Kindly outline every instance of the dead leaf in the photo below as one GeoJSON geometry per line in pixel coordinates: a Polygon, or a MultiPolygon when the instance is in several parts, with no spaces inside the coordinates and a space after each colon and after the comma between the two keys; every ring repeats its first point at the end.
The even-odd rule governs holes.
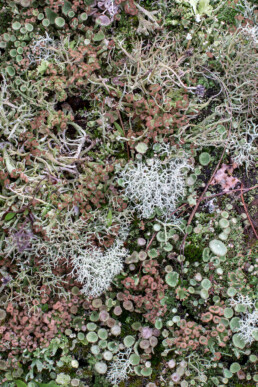
{"type": "Polygon", "coordinates": [[[211,183],[211,185],[220,184],[221,188],[226,192],[230,192],[230,189],[234,189],[239,182],[240,184],[240,180],[237,178],[232,176],[234,169],[238,166],[236,165],[238,164],[234,163],[231,165],[222,164],[221,168],[217,171],[211,183]]]}

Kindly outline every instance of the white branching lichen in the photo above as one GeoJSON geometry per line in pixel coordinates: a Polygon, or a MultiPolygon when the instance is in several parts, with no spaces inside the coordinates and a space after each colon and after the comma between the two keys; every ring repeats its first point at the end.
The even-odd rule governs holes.
{"type": "Polygon", "coordinates": [[[123,181],[125,192],[125,196],[127,196],[133,204],[134,209],[138,212],[141,218],[149,218],[154,215],[156,210],[160,210],[162,214],[161,217],[164,219],[168,219],[175,208],[179,199],[183,197],[185,192],[185,170],[189,169],[190,167],[186,159],[173,159],[167,162],[163,162],[158,159],[150,159],[148,165],[142,162],[138,162],[137,165],[127,165],[120,175],[123,181]]]}
{"type": "MultiPolygon", "coordinates": [[[[112,218],[112,225],[107,224],[108,220],[106,212],[100,214],[98,210],[92,214],[92,222],[88,222],[80,219],[73,223],[69,222],[61,224],[56,220],[44,229],[46,236],[45,240],[34,235],[29,236],[29,229],[26,228],[19,233],[11,233],[10,237],[5,239],[5,246],[4,251],[5,255],[18,262],[29,264],[31,257],[36,256],[40,257],[42,265],[51,269],[57,267],[61,262],[64,264],[72,264],[73,269],[71,275],[77,279],[83,286],[82,291],[85,295],[95,297],[99,296],[110,287],[111,283],[116,275],[120,273],[123,268],[123,259],[127,256],[127,251],[123,246],[123,242],[127,237],[129,230],[128,224],[129,224],[131,217],[130,211],[125,210],[124,213],[112,218]],[[113,246],[105,251],[91,244],[93,235],[101,245],[104,240],[104,236],[112,236],[115,240],[113,246]],[[119,229],[118,231],[113,231],[111,226],[116,224],[119,229]],[[23,237],[23,243],[21,243],[22,234],[27,236],[23,237]]],[[[49,211],[50,217],[55,214],[49,211]]]]}
{"type": "Polygon", "coordinates": [[[256,140],[257,142],[258,137],[257,124],[253,123],[247,123],[247,130],[241,133],[241,137],[236,135],[232,135],[230,139],[229,146],[230,152],[231,150],[233,160],[240,166],[245,165],[247,170],[254,162],[256,157],[257,151],[256,140]]]}
{"type": "Polygon", "coordinates": [[[239,293],[238,295],[237,293],[237,298],[233,298],[233,296],[230,300],[230,304],[231,306],[235,306],[239,304],[243,305],[248,308],[254,308],[255,304],[254,301],[247,296],[245,296],[239,293]]]}
{"type": "Polygon", "coordinates": [[[49,36],[47,32],[46,32],[45,36],[38,35],[32,42],[30,46],[31,51],[28,55],[28,59],[30,60],[30,64],[36,63],[40,63],[42,61],[48,61],[51,59],[57,60],[57,49],[59,48],[60,44],[60,43],[56,41],[51,37],[49,36]]]}
{"type": "Polygon", "coordinates": [[[255,301],[248,297],[241,294],[238,294],[236,299],[231,297],[230,304],[231,306],[235,306],[240,305],[244,306],[246,308],[244,313],[243,313],[242,317],[239,321],[239,328],[235,331],[238,332],[241,339],[247,344],[252,344],[253,341],[255,341],[254,333],[258,331],[257,323],[258,325],[258,312],[255,308],[255,301]]]}
{"type": "Polygon", "coordinates": [[[243,16],[248,19],[254,19],[255,11],[257,7],[250,2],[251,1],[244,0],[240,0],[236,5],[236,10],[243,16]]]}
{"type": "Polygon", "coordinates": [[[109,288],[114,277],[122,271],[123,267],[123,258],[125,258],[127,254],[127,250],[122,247],[122,242],[117,240],[112,247],[104,252],[99,248],[94,247],[83,250],[82,254],[78,256],[74,256],[72,259],[73,268],[72,275],[76,277],[77,281],[83,284],[82,293],[88,296],[97,297],[104,293],[109,288]]]}
{"type": "Polygon", "coordinates": [[[11,98],[11,92],[4,74],[0,74],[3,80],[0,85],[0,130],[2,139],[7,139],[8,141],[12,139],[17,140],[21,134],[25,133],[27,129],[27,124],[29,123],[33,116],[31,109],[31,107],[24,103],[17,103],[15,104],[10,102],[11,98]]]}
{"type": "Polygon", "coordinates": [[[128,379],[128,374],[133,371],[131,364],[129,360],[129,357],[132,351],[132,348],[129,348],[124,351],[122,352],[123,351],[118,352],[114,358],[114,360],[111,364],[108,371],[107,375],[107,379],[110,383],[114,384],[118,384],[122,381],[128,379]]]}
{"type": "Polygon", "coordinates": [[[249,313],[244,316],[239,322],[239,326],[240,326],[238,330],[240,337],[244,340],[246,344],[252,344],[253,341],[255,341],[254,333],[257,332],[258,328],[257,323],[258,325],[258,311],[256,310],[255,310],[251,313],[249,313]]]}

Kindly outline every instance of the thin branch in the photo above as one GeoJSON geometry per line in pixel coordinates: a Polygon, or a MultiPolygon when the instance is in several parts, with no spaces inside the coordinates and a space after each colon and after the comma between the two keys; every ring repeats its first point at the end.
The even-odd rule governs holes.
{"type": "MultiPolygon", "coordinates": [[[[208,189],[220,165],[225,153],[226,149],[227,148],[224,148],[222,154],[216,167],[204,190],[201,195],[196,204],[189,218],[187,225],[190,225],[195,214],[200,204],[204,197],[204,196],[208,189]]],[[[188,235],[188,233],[186,233],[183,239],[182,243],[180,247],[180,250],[182,250],[182,255],[184,252],[184,248],[186,239],[188,235]]]]}
{"type": "Polygon", "coordinates": [[[243,183],[241,183],[241,198],[245,211],[246,214],[253,231],[257,240],[258,240],[258,235],[256,231],[250,216],[245,202],[244,200],[243,191],[243,183]]]}
{"type": "MultiPolygon", "coordinates": [[[[125,130],[121,115],[119,110],[117,108],[117,113],[119,117],[120,122],[123,130],[125,136],[125,130]]],[[[129,142],[126,142],[127,156],[128,160],[130,160],[130,149],[128,143],[129,142]]]]}
{"type": "Polygon", "coordinates": [[[148,251],[150,247],[153,242],[153,241],[157,234],[157,232],[155,232],[152,237],[150,241],[147,246],[145,251],[147,252],[148,251]]]}

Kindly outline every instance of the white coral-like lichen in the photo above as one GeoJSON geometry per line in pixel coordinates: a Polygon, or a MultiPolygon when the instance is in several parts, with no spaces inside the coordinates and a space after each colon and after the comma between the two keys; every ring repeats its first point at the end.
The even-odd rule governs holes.
{"type": "Polygon", "coordinates": [[[189,169],[190,167],[186,159],[173,159],[167,162],[163,162],[158,159],[152,159],[148,161],[148,165],[142,162],[138,162],[137,165],[127,165],[120,175],[123,181],[125,192],[125,196],[127,196],[133,204],[134,209],[138,212],[141,218],[149,218],[154,215],[156,210],[160,210],[164,219],[168,219],[176,207],[179,198],[183,198],[185,191],[185,170],[189,169]]]}
{"type": "Polygon", "coordinates": [[[77,281],[83,284],[82,293],[88,296],[97,297],[99,296],[109,288],[114,277],[122,271],[123,267],[123,260],[127,254],[127,250],[122,247],[122,241],[117,241],[112,247],[104,252],[99,248],[94,247],[86,249],[79,255],[72,258],[73,269],[71,274],[76,277],[77,281]]]}
{"type": "MultiPolygon", "coordinates": [[[[112,221],[112,225],[120,226],[119,231],[112,230],[111,225],[107,225],[107,213],[92,212],[92,222],[87,222],[80,219],[72,223],[67,222],[61,223],[56,221],[53,228],[50,223],[49,227],[45,227],[46,238],[40,238],[33,235],[28,242],[24,240],[22,245],[21,241],[20,234],[13,232],[9,237],[5,239],[5,245],[4,252],[6,256],[11,258],[17,262],[30,263],[30,258],[36,256],[41,258],[41,262],[44,267],[54,268],[61,264],[59,263],[72,265],[73,269],[71,273],[83,286],[82,291],[87,296],[97,297],[110,287],[111,283],[116,275],[120,273],[123,268],[123,259],[127,256],[127,251],[123,246],[123,242],[127,237],[129,230],[129,223],[131,219],[131,215],[130,211],[125,210],[123,215],[113,216],[112,221]],[[109,236],[116,240],[112,247],[104,251],[100,248],[94,247],[91,240],[93,236],[102,246],[105,236],[109,236]]],[[[49,216],[54,216],[54,212],[49,211],[49,216]]]]}
{"type": "Polygon", "coordinates": [[[128,374],[133,371],[129,359],[130,353],[131,355],[132,350],[130,347],[123,352],[122,351],[118,352],[114,358],[114,360],[111,364],[107,375],[107,379],[110,383],[114,384],[118,384],[122,381],[128,379],[128,374]]]}
{"type": "Polygon", "coordinates": [[[231,136],[229,144],[229,148],[232,154],[232,158],[234,162],[241,166],[241,165],[245,164],[247,169],[253,164],[257,155],[257,148],[256,144],[258,137],[257,125],[253,123],[247,123],[246,127],[246,131],[241,133],[241,137],[236,135],[231,136]]]}
{"type": "Polygon", "coordinates": [[[236,299],[232,297],[230,300],[230,304],[231,306],[235,306],[239,304],[244,305],[246,307],[250,308],[254,308],[255,303],[254,302],[250,297],[242,295],[243,294],[239,294],[241,293],[237,294],[237,298],[236,299]]]}
{"type": "Polygon", "coordinates": [[[253,340],[255,342],[254,333],[257,329],[258,319],[258,311],[254,309],[255,307],[255,301],[250,298],[250,297],[242,295],[243,294],[238,294],[236,300],[235,298],[231,298],[230,303],[231,306],[242,305],[246,307],[246,309],[242,317],[239,321],[239,327],[236,331],[238,332],[241,339],[243,339],[246,344],[252,344],[253,340]]]}
{"type": "MultiPolygon", "coordinates": [[[[25,103],[11,103],[11,92],[4,74],[1,73],[2,82],[0,84],[0,130],[2,134],[0,139],[4,140],[5,138],[9,141],[12,139],[18,139],[21,134],[26,132],[28,124],[33,117],[33,113],[30,106],[25,103]]],[[[0,143],[0,147],[3,147],[4,143],[0,143]]]]}
{"type": "Polygon", "coordinates": [[[60,43],[56,41],[52,38],[46,32],[46,36],[36,36],[36,37],[32,42],[30,46],[31,51],[28,55],[28,59],[30,60],[30,64],[35,63],[39,63],[42,61],[48,61],[52,59],[57,59],[57,50],[59,47],[60,43]]]}
{"type": "Polygon", "coordinates": [[[258,311],[254,310],[253,312],[245,315],[241,320],[240,318],[238,331],[240,336],[245,342],[247,344],[252,344],[253,341],[255,341],[254,334],[255,331],[257,331],[258,317],[258,311]]]}

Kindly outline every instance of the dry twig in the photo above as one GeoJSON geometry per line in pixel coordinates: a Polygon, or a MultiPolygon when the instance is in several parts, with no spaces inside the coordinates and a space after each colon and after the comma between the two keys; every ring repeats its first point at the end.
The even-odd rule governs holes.
{"type": "Polygon", "coordinates": [[[244,200],[243,191],[243,183],[241,183],[241,200],[243,204],[244,208],[246,214],[253,231],[255,235],[256,239],[258,239],[258,235],[256,231],[250,216],[245,202],[244,200]]]}

